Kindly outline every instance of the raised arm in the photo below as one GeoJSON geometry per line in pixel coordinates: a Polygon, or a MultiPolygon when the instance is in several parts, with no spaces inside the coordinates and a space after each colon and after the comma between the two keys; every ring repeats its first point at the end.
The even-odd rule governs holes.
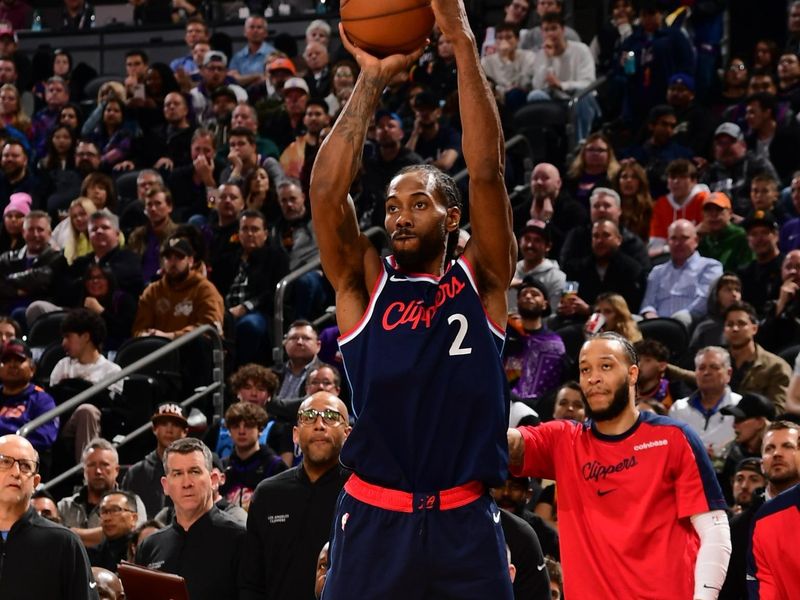
{"type": "Polygon", "coordinates": [[[470,177],[469,188],[472,235],[465,252],[467,258],[475,267],[482,299],[490,317],[497,323],[505,323],[507,312],[505,292],[511,280],[517,255],[516,242],[513,235],[511,209],[504,183],[504,167],[505,145],[495,100],[481,67],[473,33],[469,27],[463,0],[433,0],[432,5],[439,27],[453,45],[458,74],[458,93],[462,126],[462,150],[470,177]]]}
{"type": "Polygon", "coordinates": [[[368,291],[379,269],[379,257],[369,242],[359,231],[354,204],[348,193],[359,168],[368,126],[377,106],[381,93],[395,74],[410,67],[421,53],[422,48],[410,55],[393,55],[381,60],[366,53],[350,43],[340,24],[340,32],[343,45],[356,59],[361,71],[351,96],[333,127],[321,146],[312,169],[310,188],[312,220],[320,252],[322,268],[337,293],[337,321],[343,333],[356,323],[365,309],[368,301],[368,291]]]}

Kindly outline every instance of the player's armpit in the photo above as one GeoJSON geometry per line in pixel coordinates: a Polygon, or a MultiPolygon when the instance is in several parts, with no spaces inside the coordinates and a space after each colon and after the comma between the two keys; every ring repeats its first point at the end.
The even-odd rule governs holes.
{"type": "Polygon", "coordinates": [[[731,552],[730,530],[726,513],[722,510],[716,510],[703,513],[691,516],[691,522],[700,539],[700,544],[695,565],[695,585],[694,596],[695,600],[716,600],[725,580],[731,552]]]}

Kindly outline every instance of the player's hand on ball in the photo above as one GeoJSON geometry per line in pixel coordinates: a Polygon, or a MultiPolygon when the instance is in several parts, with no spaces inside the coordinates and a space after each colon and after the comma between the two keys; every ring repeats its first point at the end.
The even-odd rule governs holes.
{"type": "Polygon", "coordinates": [[[340,36],[342,43],[347,51],[355,58],[361,70],[369,72],[376,72],[388,82],[392,77],[401,71],[407,70],[414,64],[421,55],[428,43],[428,40],[418,48],[410,54],[393,54],[383,58],[379,58],[356,46],[349,38],[343,25],[340,22],[339,27],[340,36]]]}

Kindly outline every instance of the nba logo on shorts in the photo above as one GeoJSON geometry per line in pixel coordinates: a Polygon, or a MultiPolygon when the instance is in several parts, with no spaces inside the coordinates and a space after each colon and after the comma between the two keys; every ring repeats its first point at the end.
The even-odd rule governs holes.
{"type": "Polygon", "coordinates": [[[341,520],[341,528],[343,532],[344,530],[347,522],[349,518],[349,513],[346,513],[342,515],[341,520]]]}

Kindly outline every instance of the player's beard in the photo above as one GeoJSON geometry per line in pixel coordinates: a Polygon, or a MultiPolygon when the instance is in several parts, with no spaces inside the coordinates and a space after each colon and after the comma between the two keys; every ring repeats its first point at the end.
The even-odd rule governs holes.
{"type": "Polygon", "coordinates": [[[630,401],[629,396],[629,378],[627,375],[621,385],[615,390],[611,404],[605,408],[597,410],[593,410],[589,402],[585,400],[585,408],[587,416],[596,422],[610,421],[619,416],[627,407],[630,401]]]}
{"type": "Polygon", "coordinates": [[[425,236],[417,235],[418,245],[416,249],[412,250],[401,249],[393,247],[393,254],[397,263],[404,271],[412,273],[422,273],[426,272],[431,261],[442,255],[446,247],[447,233],[444,218],[441,222],[425,236]]]}

